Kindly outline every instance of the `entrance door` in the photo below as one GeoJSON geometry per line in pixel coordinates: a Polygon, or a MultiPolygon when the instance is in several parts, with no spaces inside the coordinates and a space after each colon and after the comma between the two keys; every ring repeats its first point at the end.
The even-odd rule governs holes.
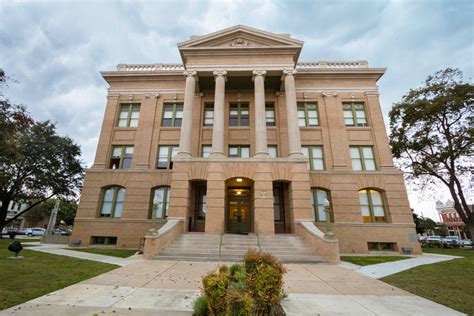
{"type": "Polygon", "coordinates": [[[227,232],[232,233],[240,233],[244,234],[250,232],[250,221],[251,203],[250,188],[229,188],[228,191],[227,219],[227,232]]]}

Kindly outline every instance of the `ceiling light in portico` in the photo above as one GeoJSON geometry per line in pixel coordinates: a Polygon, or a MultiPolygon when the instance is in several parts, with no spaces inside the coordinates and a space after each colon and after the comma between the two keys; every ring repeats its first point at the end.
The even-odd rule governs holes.
{"type": "Polygon", "coordinates": [[[236,180],[237,182],[241,182],[244,180],[241,178],[237,178],[236,180]]]}

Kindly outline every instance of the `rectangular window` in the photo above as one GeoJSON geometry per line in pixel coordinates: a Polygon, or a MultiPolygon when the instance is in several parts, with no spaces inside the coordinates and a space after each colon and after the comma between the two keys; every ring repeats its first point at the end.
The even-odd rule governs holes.
{"type": "Polygon", "coordinates": [[[91,239],[91,244],[106,245],[116,245],[117,243],[117,237],[113,236],[92,236],[91,239]]]}
{"type": "Polygon", "coordinates": [[[204,121],[203,125],[206,126],[213,126],[214,116],[214,105],[212,104],[205,104],[204,115],[204,121]]]}
{"type": "Polygon", "coordinates": [[[350,152],[352,163],[353,170],[359,171],[364,170],[372,171],[376,170],[376,166],[372,146],[350,146],[350,152]]]}
{"type": "Polygon", "coordinates": [[[183,112],[183,104],[181,103],[165,103],[163,113],[162,123],[162,127],[180,127],[182,122],[183,112]]]}
{"type": "Polygon", "coordinates": [[[309,164],[310,170],[323,170],[325,169],[324,164],[323,154],[323,150],[322,146],[302,146],[302,152],[304,157],[308,157],[309,159],[309,164]]]}
{"type": "Polygon", "coordinates": [[[133,156],[134,147],[132,146],[113,146],[112,149],[112,153],[109,166],[110,169],[130,169],[133,156]]]}
{"type": "Polygon", "coordinates": [[[201,156],[205,158],[211,157],[210,156],[210,155],[212,151],[212,145],[202,145],[202,149],[201,156]]]}
{"type": "Polygon", "coordinates": [[[231,105],[230,103],[229,120],[229,126],[249,126],[249,107],[248,103],[232,103],[231,105]]]}
{"type": "Polygon", "coordinates": [[[172,158],[176,156],[179,150],[179,146],[175,145],[170,145],[166,146],[159,146],[158,150],[157,169],[172,169],[172,158]]]}
{"type": "Polygon", "coordinates": [[[297,107],[298,119],[298,123],[300,127],[304,127],[319,126],[318,112],[317,105],[316,103],[298,102],[297,107]]]}
{"type": "Polygon", "coordinates": [[[368,242],[368,250],[371,251],[392,251],[390,252],[396,251],[396,243],[390,242],[380,243],[382,242],[368,242]]]}
{"type": "Polygon", "coordinates": [[[122,104],[120,105],[120,109],[119,118],[117,124],[118,127],[136,127],[138,126],[138,122],[140,110],[140,104],[132,103],[128,103],[130,104],[122,104]]]}
{"type": "Polygon", "coordinates": [[[367,121],[366,115],[365,108],[363,103],[343,103],[343,108],[345,125],[348,126],[357,126],[359,127],[368,126],[367,121]]]}
{"type": "Polygon", "coordinates": [[[276,125],[275,112],[275,108],[273,103],[268,103],[265,105],[266,115],[266,126],[274,126],[276,125]]]}
{"type": "Polygon", "coordinates": [[[249,146],[239,145],[230,145],[228,151],[228,157],[241,158],[249,158],[249,146]]]}
{"type": "Polygon", "coordinates": [[[272,158],[277,158],[278,156],[277,145],[268,145],[268,148],[267,148],[269,156],[272,158]]]}

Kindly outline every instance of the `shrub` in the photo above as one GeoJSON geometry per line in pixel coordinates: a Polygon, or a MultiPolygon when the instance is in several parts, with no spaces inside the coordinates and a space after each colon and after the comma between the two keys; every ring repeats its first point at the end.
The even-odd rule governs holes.
{"type": "Polygon", "coordinates": [[[204,316],[208,315],[209,312],[208,307],[208,301],[206,296],[204,295],[200,295],[194,300],[193,305],[194,314],[197,316],[204,316]]]}
{"type": "Polygon", "coordinates": [[[244,289],[246,285],[246,274],[245,267],[238,263],[234,263],[230,268],[230,284],[229,286],[235,289],[244,289]]]}
{"type": "Polygon", "coordinates": [[[246,272],[246,282],[248,290],[253,299],[256,306],[257,313],[267,315],[272,314],[272,312],[276,306],[282,299],[283,283],[283,273],[287,272],[278,260],[270,254],[253,250],[249,250],[244,257],[244,264],[246,272]]]}
{"type": "Polygon", "coordinates": [[[213,273],[209,273],[204,277],[202,281],[205,295],[208,301],[208,308],[211,315],[225,315],[226,309],[226,300],[225,300],[227,289],[229,282],[229,273],[220,268],[219,274],[213,273]]]}
{"type": "Polygon", "coordinates": [[[227,292],[226,298],[227,310],[227,315],[236,316],[243,316],[252,315],[254,312],[254,302],[250,294],[246,291],[241,290],[232,288],[227,292]]]}

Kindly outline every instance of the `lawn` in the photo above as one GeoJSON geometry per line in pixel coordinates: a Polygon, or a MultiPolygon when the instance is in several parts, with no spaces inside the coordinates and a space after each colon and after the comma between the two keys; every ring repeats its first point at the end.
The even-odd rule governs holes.
{"type": "Polygon", "coordinates": [[[113,248],[109,249],[105,248],[64,248],[68,250],[78,251],[103,255],[116,257],[125,258],[129,257],[133,255],[137,252],[137,250],[123,249],[117,249],[113,248]]]}
{"type": "Polygon", "coordinates": [[[474,250],[454,249],[446,249],[428,248],[422,250],[426,253],[434,253],[450,255],[462,256],[466,258],[452,260],[418,267],[389,276],[382,278],[381,280],[397,287],[454,309],[469,315],[474,315],[474,301],[473,297],[474,289],[474,250]]]}
{"type": "Polygon", "coordinates": [[[407,259],[409,259],[412,257],[400,256],[341,256],[340,260],[352,263],[357,265],[364,266],[382,263],[395,261],[407,259]]]}
{"type": "Polygon", "coordinates": [[[14,255],[6,249],[11,241],[7,239],[1,239],[0,242],[0,310],[19,304],[51,292],[79,282],[117,268],[119,266],[62,256],[43,253],[25,249],[19,254],[25,258],[16,260],[6,258],[14,255]]]}

